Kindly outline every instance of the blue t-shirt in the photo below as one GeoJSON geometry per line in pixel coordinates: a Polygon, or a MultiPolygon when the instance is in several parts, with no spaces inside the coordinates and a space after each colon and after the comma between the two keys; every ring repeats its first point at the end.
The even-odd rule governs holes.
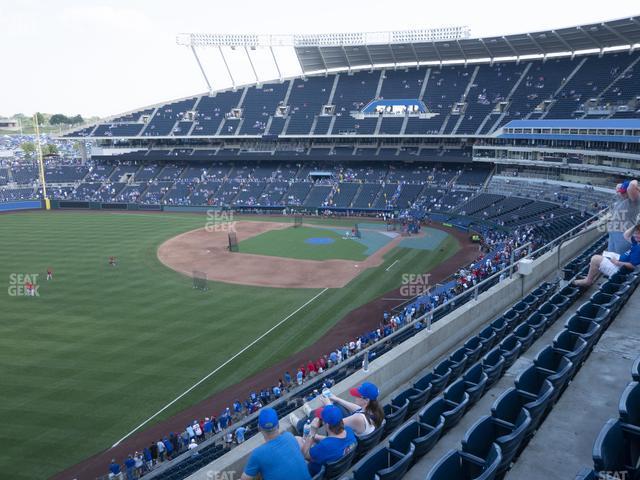
{"type": "Polygon", "coordinates": [[[327,437],[311,448],[309,454],[311,460],[309,464],[309,468],[312,475],[316,475],[320,470],[322,465],[334,461],[338,460],[347,454],[357,446],[357,439],[351,427],[345,426],[346,436],[343,438],[327,437]]]}
{"type": "Polygon", "coordinates": [[[291,479],[302,480],[312,480],[298,443],[294,437],[290,432],[284,432],[274,439],[255,449],[251,455],[243,473],[253,477],[261,474],[263,480],[287,480],[291,479]]]}
{"type": "Polygon", "coordinates": [[[635,266],[640,265],[640,245],[632,235],[631,242],[631,247],[628,251],[621,255],[620,254],[619,260],[622,262],[629,262],[635,266]]]}
{"type": "Polygon", "coordinates": [[[118,475],[120,472],[120,465],[116,463],[111,463],[109,467],[110,472],[114,475],[118,475]]]}

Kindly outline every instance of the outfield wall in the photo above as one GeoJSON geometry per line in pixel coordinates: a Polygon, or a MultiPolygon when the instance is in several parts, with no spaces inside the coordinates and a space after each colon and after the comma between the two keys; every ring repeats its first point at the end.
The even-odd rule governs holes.
{"type": "MultiPolygon", "coordinates": [[[[431,331],[424,330],[407,340],[390,351],[371,362],[368,373],[360,370],[332,388],[333,393],[347,398],[349,389],[360,384],[364,381],[370,381],[378,385],[384,397],[413,379],[417,375],[425,373],[437,363],[443,355],[448,354],[459,344],[485,327],[489,322],[501,314],[555,272],[558,267],[558,249],[555,248],[534,261],[531,275],[524,277],[516,273],[512,279],[506,279],[478,296],[477,300],[468,302],[434,324],[431,331]]],[[[222,478],[223,472],[235,472],[235,476],[227,475],[231,478],[239,478],[252,450],[263,443],[262,435],[256,435],[227,454],[190,476],[188,480],[210,480],[214,478],[222,478]]],[[[559,254],[560,266],[582,252],[603,233],[595,229],[564,243],[559,254]]],[[[288,419],[281,419],[281,429],[287,429],[291,426],[288,419]]],[[[311,407],[320,406],[320,400],[311,401],[311,407]]],[[[301,408],[295,412],[300,418],[304,415],[301,408]]]]}
{"type": "Polygon", "coordinates": [[[0,203],[0,212],[7,212],[25,210],[39,209],[43,208],[42,201],[40,200],[27,200],[25,201],[16,201],[12,202],[0,203]]]}

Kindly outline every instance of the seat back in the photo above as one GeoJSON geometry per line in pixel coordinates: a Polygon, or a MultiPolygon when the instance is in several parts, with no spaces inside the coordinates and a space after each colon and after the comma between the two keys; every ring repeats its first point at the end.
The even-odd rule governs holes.
{"type": "Polygon", "coordinates": [[[501,353],[500,349],[496,347],[484,356],[482,360],[482,367],[488,378],[487,384],[487,388],[494,384],[501,376],[504,370],[505,362],[504,358],[501,353]]]}
{"type": "Polygon", "coordinates": [[[632,368],[632,376],[633,380],[637,382],[640,381],[640,356],[638,356],[634,362],[632,368]]]}
{"type": "Polygon", "coordinates": [[[418,414],[418,418],[420,422],[428,425],[432,427],[435,427],[444,421],[442,414],[445,409],[445,405],[443,397],[437,397],[430,401],[418,414]]]}
{"type": "Polygon", "coordinates": [[[482,344],[477,336],[473,336],[467,341],[464,346],[466,350],[467,358],[468,363],[475,363],[480,357],[482,353],[482,344]]]}
{"type": "Polygon", "coordinates": [[[318,473],[312,477],[312,480],[323,480],[325,476],[326,469],[327,468],[323,465],[318,473]]]}
{"type": "Polygon", "coordinates": [[[462,443],[462,451],[475,457],[482,461],[486,459],[493,444],[498,435],[491,416],[485,415],[477,420],[465,433],[462,443]]]}
{"type": "Polygon", "coordinates": [[[610,419],[606,423],[598,435],[594,444],[592,454],[595,469],[598,473],[603,471],[628,472],[627,468],[630,464],[630,459],[629,448],[625,440],[621,422],[617,419],[610,419]]]}
{"type": "Polygon", "coordinates": [[[341,458],[335,461],[331,462],[327,462],[325,465],[325,473],[323,478],[326,480],[336,480],[349,469],[352,463],[356,453],[356,449],[354,448],[349,452],[341,458]]]}
{"type": "Polygon", "coordinates": [[[402,453],[392,449],[391,448],[387,449],[387,456],[389,467],[381,469],[377,471],[376,475],[379,480],[398,480],[402,478],[412,463],[415,449],[414,445],[410,443],[409,451],[402,453]]]}
{"type": "Polygon", "coordinates": [[[455,450],[450,450],[447,454],[440,458],[427,474],[426,480],[441,480],[464,479],[468,478],[464,474],[462,462],[463,462],[462,458],[459,452],[455,450]]]}
{"type": "Polygon", "coordinates": [[[514,330],[514,334],[519,340],[521,344],[521,352],[524,353],[530,347],[533,342],[535,333],[534,329],[527,323],[523,322],[514,330]]]}
{"type": "Polygon", "coordinates": [[[385,437],[397,427],[401,423],[404,421],[409,405],[409,401],[406,399],[404,405],[398,406],[388,404],[383,407],[386,423],[383,435],[385,437]]]}
{"type": "Polygon", "coordinates": [[[495,418],[504,422],[514,425],[520,413],[524,408],[521,395],[520,396],[515,388],[511,387],[503,392],[495,401],[491,408],[491,415],[495,418]]]}
{"type": "Polygon", "coordinates": [[[568,307],[570,300],[565,296],[558,293],[558,294],[553,295],[549,301],[549,303],[557,307],[558,311],[558,315],[561,315],[568,307]]]}
{"type": "Polygon", "coordinates": [[[499,345],[500,350],[505,362],[505,368],[509,368],[514,362],[520,353],[522,345],[518,338],[513,334],[509,334],[499,345]]]}
{"type": "Polygon", "coordinates": [[[624,423],[639,427],[640,427],[640,383],[636,382],[632,382],[628,384],[620,398],[619,407],[620,420],[624,423]]]}
{"type": "Polygon", "coordinates": [[[496,335],[498,341],[505,337],[507,326],[507,322],[504,317],[500,317],[495,320],[490,324],[496,335]]]}
{"type": "Polygon", "coordinates": [[[385,431],[386,425],[386,419],[383,419],[381,425],[372,432],[366,435],[360,436],[357,437],[358,443],[356,450],[355,458],[358,459],[365,455],[365,454],[379,443],[385,431]]]}

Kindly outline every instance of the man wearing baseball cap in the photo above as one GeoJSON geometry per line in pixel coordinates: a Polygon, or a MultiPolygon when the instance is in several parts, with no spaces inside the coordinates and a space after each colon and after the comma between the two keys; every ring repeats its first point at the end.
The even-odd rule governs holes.
{"type": "Polygon", "coordinates": [[[258,420],[258,426],[265,440],[265,444],[255,449],[252,453],[240,480],[250,480],[260,475],[263,480],[287,480],[292,479],[311,480],[308,468],[295,437],[289,432],[280,433],[277,413],[273,408],[265,407],[260,410],[258,420]]]}
{"type": "Polygon", "coordinates": [[[344,425],[342,412],[339,407],[332,405],[328,405],[320,409],[316,410],[316,417],[311,424],[311,431],[309,435],[304,437],[302,445],[302,452],[309,461],[309,469],[312,475],[316,475],[326,463],[335,461],[340,459],[351,452],[357,445],[357,439],[352,429],[344,425]],[[317,430],[323,423],[326,427],[327,433],[327,437],[317,435],[317,430]]]}

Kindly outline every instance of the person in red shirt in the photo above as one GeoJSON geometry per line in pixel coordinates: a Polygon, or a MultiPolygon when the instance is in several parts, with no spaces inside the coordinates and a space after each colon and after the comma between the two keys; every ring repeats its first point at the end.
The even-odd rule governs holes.
{"type": "Polygon", "coordinates": [[[316,369],[314,363],[310,360],[309,360],[307,365],[307,369],[309,374],[309,376],[314,376],[316,372],[316,369]]]}
{"type": "Polygon", "coordinates": [[[53,275],[52,269],[50,268],[48,268],[47,271],[47,280],[51,280],[53,275]]]}

